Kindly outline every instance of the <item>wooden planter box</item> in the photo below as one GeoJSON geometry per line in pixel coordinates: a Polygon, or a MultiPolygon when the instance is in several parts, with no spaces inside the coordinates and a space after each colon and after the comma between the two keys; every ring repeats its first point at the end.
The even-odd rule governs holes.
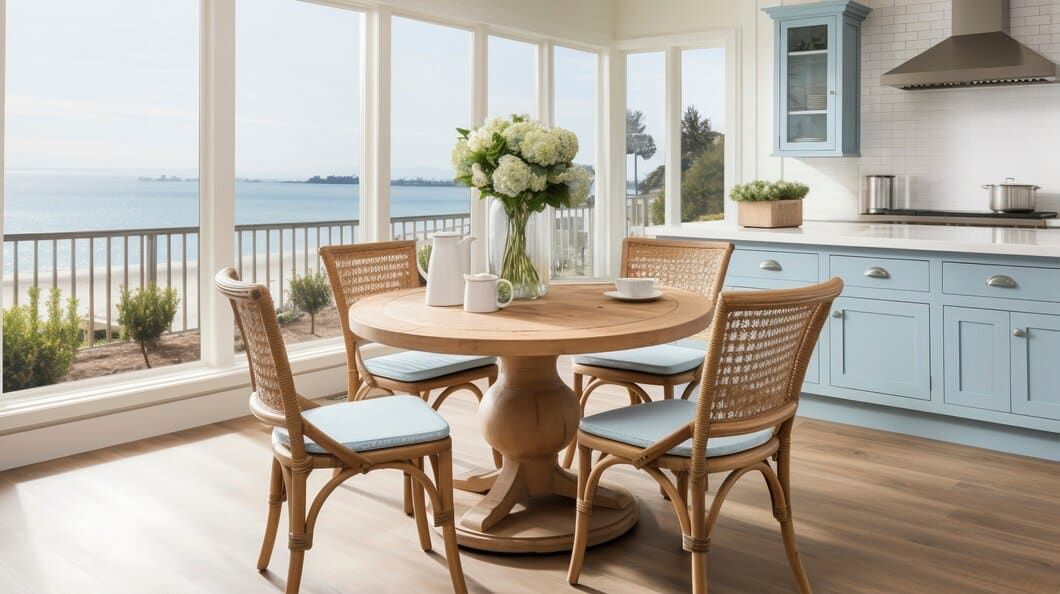
{"type": "Polygon", "coordinates": [[[802,200],[778,200],[778,201],[738,202],[738,221],[741,226],[748,227],[770,228],[799,227],[803,223],[802,207],[802,200]]]}

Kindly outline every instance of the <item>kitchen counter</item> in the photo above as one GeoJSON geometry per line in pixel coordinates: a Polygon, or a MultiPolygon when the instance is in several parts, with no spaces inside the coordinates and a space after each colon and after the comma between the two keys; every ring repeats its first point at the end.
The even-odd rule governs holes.
{"type": "Polygon", "coordinates": [[[844,222],[807,221],[799,228],[769,229],[744,228],[728,221],[686,223],[677,227],[661,226],[649,227],[646,231],[647,235],[660,237],[709,239],[794,244],[931,251],[1060,258],[1060,228],[1039,229],[891,224],[844,222]]]}

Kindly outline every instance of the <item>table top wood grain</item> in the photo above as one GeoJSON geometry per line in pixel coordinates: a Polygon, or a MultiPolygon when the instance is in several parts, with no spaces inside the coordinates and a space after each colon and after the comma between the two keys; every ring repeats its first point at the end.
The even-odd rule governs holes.
{"type": "Polygon", "coordinates": [[[552,284],[546,297],[531,301],[515,301],[507,308],[488,314],[464,312],[461,306],[435,307],[425,305],[423,288],[405,290],[368,297],[352,305],[349,312],[352,331],[360,337],[396,347],[443,353],[521,356],[559,355],[628,349],[668,342],[690,336],[708,327],[714,303],[699,294],[679,289],[660,287],[663,294],[658,300],[646,302],[623,302],[603,296],[613,285],[602,283],[585,284],[552,284]]]}

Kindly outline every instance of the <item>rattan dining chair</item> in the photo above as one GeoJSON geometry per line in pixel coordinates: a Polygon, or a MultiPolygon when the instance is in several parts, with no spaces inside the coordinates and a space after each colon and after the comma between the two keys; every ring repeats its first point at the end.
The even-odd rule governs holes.
{"type": "Polygon", "coordinates": [[[487,379],[491,386],[499,373],[495,357],[440,354],[417,351],[406,351],[396,354],[366,359],[361,356],[358,337],[351,331],[347,313],[352,303],[369,296],[419,286],[415,241],[392,241],[320,247],[319,253],[324,263],[338,309],[346,346],[348,374],[348,400],[360,400],[373,390],[418,395],[426,401],[433,390],[442,389],[431,405],[437,410],[452,393],[461,390],[469,390],[479,401],[484,394],[472,381],[487,379]]]}
{"type": "MultiPolygon", "coordinates": [[[[680,398],[687,399],[698,383],[704,355],[705,332],[675,343],[624,350],[575,356],[573,360],[574,390],[584,416],[588,399],[596,389],[608,384],[621,386],[627,390],[631,405],[653,400],[640,384],[662,386],[664,399],[673,399],[676,385],[687,384],[680,398]]],[[[690,240],[665,240],[645,238],[626,238],[623,242],[620,277],[655,278],[658,285],[694,291],[708,297],[712,303],[722,289],[730,257],[734,247],[731,243],[690,240]]],[[[569,469],[574,459],[575,444],[571,443],[564,456],[563,466],[569,469]]]]}
{"type": "MultiPolygon", "coordinates": [[[[326,246],[320,248],[319,253],[324,263],[338,310],[346,348],[348,379],[348,401],[362,400],[374,390],[417,395],[428,403],[433,390],[442,389],[431,404],[436,411],[453,392],[468,390],[480,402],[484,393],[472,382],[486,378],[490,386],[496,381],[498,370],[495,357],[442,354],[417,351],[408,351],[367,359],[362,358],[359,340],[349,326],[348,309],[354,302],[369,296],[419,286],[419,272],[417,267],[415,242],[410,240],[326,246]]],[[[405,512],[412,513],[408,494],[412,484],[406,479],[405,512]]],[[[501,467],[501,455],[493,450],[494,466],[501,467]]]]}
{"type": "Polygon", "coordinates": [[[805,372],[832,303],[842,290],[843,282],[838,278],[805,288],[750,292],[721,293],[714,313],[698,399],[694,402],[682,399],[662,400],[613,410],[583,418],[578,433],[578,495],[574,545],[568,575],[570,584],[578,583],[588,538],[588,518],[602,473],[617,465],[629,464],[648,473],[670,497],[681,527],[683,548],[691,553],[693,594],[707,594],[707,552],[720,509],[734,484],[746,473],[756,471],[763,475],[770,495],[775,519],[779,522],[788,560],[801,594],[810,594],[811,588],[797,550],[791,513],[790,454],[792,429],[805,372]],[[707,510],[708,473],[728,472],[707,510]],[[677,481],[672,482],[662,469],[673,471],[677,481]],[[601,452],[598,461],[592,464],[592,451],[601,452]]]}
{"type": "Polygon", "coordinates": [[[453,589],[459,594],[467,593],[455,533],[453,504],[452,449],[448,423],[418,397],[405,396],[321,406],[297,394],[271,295],[264,285],[242,282],[234,269],[228,268],[215,275],[215,286],[230,302],[247,350],[252,390],[250,408],[255,417],[272,428],[273,458],[269,491],[267,524],[257,566],[261,572],[268,568],[278,529],[282,504],[286,500],[289,520],[288,546],[290,554],[286,594],[298,594],[306,551],[312,547],[314,529],[324,502],[338,486],[353,476],[376,470],[395,469],[412,478],[414,485],[412,500],[420,544],[424,551],[431,550],[430,530],[427,524],[425,492],[430,498],[435,526],[441,526],[453,589]],[[307,478],[314,469],[332,469],[334,474],[309,503],[307,495],[307,478]],[[424,458],[430,458],[434,480],[425,473],[424,458]]]}

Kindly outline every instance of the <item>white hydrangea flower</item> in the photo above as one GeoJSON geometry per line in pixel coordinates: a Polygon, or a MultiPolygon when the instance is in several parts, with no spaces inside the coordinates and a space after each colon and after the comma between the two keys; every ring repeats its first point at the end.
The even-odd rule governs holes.
{"type": "Polygon", "coordinates": [[[497,168],[493,171],[493,188],[495,192],[510,197],[516,197],[525,192],[530,186],[533,173],[529,165],[521,159],[513,155],[505,155],[500,158],[497,168]]]}
{"type": "Polygon", "coordinates": [[[533,173],[530,180],[529,189],[534,192],[543,192],[547,187],[549,182],[548,175],[544,173],[539,174],[537,173],[533,173]]]}
{"type": "Polygon", "coordinates": [[[573,132],[565,129],[556,128],[551,130],[551,134],[558,147],[557,162],[571,162],[577,154],[579,149],[579,145],[577,137],[573,132]]]}
{"type": "Polygon", "coordinates": [[[470,160],[470,150],[467,141],[461,139],[454,147],[451,156],[452,165],[455,171],[456,177],[461,177],[471,174],[471,169],[469,168],[470,160]]]}
{"type": "Polygon", "coordinates": [[[489,120],[482,125],[471,132],[468,139],[468,143],[471,150],[477,152],[484,151],[493,145],[493,135],[496,133],[502,133],[512,124],[507,118],[495,117],[489,120]]]}
{"type": "Polygon", "coordinates": [[[520,152],[527,161],[544,167],[548,167],[560,162],[561,150],[558,137],[549,130],[542,128],[528,132],[524,137],[520,145],[520,152]]]}
{"type": "Polygon", "coordinates": [[[512,124],[504,130],[502,134],[506,141],[509,149],[516,153],[520,153],[520,147],[523,140],[528,133],[532,131],[544,128],[539,122],[533,121],[525,121],[512,124]]]}
{"type": "Polygon", "coordinates": [[[556,183],[565,183],[568,187],[568,191],[570,198],[570,206],[576,206],[584,202],[588,196],[593,180],[592,174],[586,169],[579,167],[569,167],[561,173],[556,176],[556,183]]]}
{"type": "Polygon", "coordinates": [[[472,184],[476,187],[482,188],[490,184],[489,178],[484,171],[479,163],[473,163],[471,167],[472,184]]]}

